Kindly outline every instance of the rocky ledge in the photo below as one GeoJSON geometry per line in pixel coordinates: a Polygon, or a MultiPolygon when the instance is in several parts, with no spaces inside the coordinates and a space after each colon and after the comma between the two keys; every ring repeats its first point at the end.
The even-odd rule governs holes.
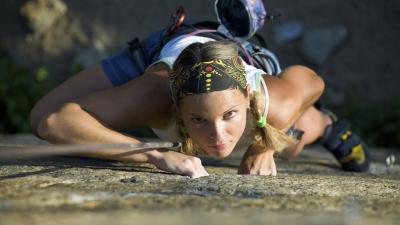
{"type": "MultiPolygon", "coordinates": [[[[0,160],[0,224],[42,224],[84,224],[125,224],[150,222],[156,224],[221,224],[221,222],[233,224],[283,223],[310,224],[379,224],[384,223],[395,224],[400,218],[400,168],[398,164],[388,166],[385,162],[390,150],[380,149],[372,149],[374,162],[369,173],[351,173],[341,171],[333,157],[322,148],[315,146],[307,149],[295,160],[288,162],[277,160],[278,173],[276,177],[241,175],[236,174],[241,155],[240,151],[223,161],[207,158],[202,160],[211,176],[195,179],[165,173],[156,169],[152,165],[115,162],[74,157],[52,157],[30,160],[0,160]]],[[[41,142],[29,136],[0,136],[0,143],[36,144],[41,142]]]]}

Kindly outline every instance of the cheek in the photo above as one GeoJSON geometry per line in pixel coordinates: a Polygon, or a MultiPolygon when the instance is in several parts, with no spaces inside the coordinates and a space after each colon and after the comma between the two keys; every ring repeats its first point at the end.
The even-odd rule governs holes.
{"type": "Polygon", "coordinates": [[[245,112],[235,117],[229,124],[229,129],[235,136],[239,135],[240,136],[243,132],[246,126],[247,117],[245,112]]]}

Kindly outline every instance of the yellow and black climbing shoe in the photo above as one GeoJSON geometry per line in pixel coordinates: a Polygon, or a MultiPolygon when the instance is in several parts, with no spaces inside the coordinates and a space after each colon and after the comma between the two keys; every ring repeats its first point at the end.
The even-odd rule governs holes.
{"type": "Polygon", "coordinates": [[[331,124],[326,127],[324,134],[320,141],[326,149],[327,149],[331,152],[339,162],[344,170],[349,171],[360,172],[364,172],[368,171],[371,159],[366,145],[362,141],[353,131],[351,128],[351,124],[348,120],[342,119],[335,121],[331,124]]]}

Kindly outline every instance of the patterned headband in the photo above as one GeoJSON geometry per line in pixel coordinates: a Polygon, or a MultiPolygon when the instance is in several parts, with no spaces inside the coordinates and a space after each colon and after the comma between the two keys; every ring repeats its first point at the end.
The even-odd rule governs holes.
{"type": "Polygon", "coordinates": [[[225,90],[231,88],[237,88],[243,91],[246,89],[246,82],[245,69],[240,58],[238,57],[232,57],[234,58],[222,59],[218,59],[204,62],[200,62],[195,64],[189,68],[184,68],[179,71],[174,71],[170,77],[172,88],[173,96],[178,99],[187,95],[193,94],[208,93],[208,92],[225,90]]]}

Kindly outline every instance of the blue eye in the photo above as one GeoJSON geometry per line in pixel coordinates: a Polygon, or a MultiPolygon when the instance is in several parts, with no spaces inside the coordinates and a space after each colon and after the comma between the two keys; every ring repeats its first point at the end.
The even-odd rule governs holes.
{"type": "Polygon", "coordinates": [[[229,119],[234,117],[237,113],[237,111],[233,110],[231,111],[230,111],[225,114],[224,115],[224,119],[229,119]]]}

